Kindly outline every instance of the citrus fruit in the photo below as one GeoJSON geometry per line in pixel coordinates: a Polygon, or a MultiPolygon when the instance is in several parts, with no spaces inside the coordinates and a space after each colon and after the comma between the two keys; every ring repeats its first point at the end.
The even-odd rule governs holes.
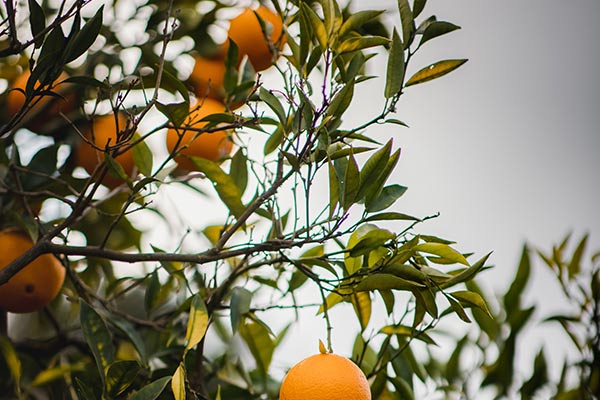
{"type": "MultiPolygon", "coordinates": [[[[63,72],[55,81],[52,90],[56,95],[42,94],[44,95],[34,97],[29,104],[32,107],[24,117],[24,126],[29,129],[37,133],[44,133],[49,121],[55,118],[59,118],[59,113],[68,114],[76,108],[76,96],[72,85],[60,82],[68,78],[67,74],[63,72]]],[[[15,114],[19,112],[25,103],[26,97],[24,93],[28,81],[30,76],[30,71],[26,70],[11,83],[11,90],[7,93],[5,102],[6,110],[11,118],[15,114]]],[[[40,84],[37,81],[33,88],[39,88],[40,84]]]]}
{"type": "MultiPolygon", "coordinates": [[[[116,119],[114,114],[105,115],[94,118],[93,123],[87,126],[83,129],[84,133],[89,140],[93,140],[95,144],[98,148],[104,149],[108,144],[111,148],[117,144],[117,132],[125,130],[127,123],[127,117],[122,113],[118,113],[116,119]]],[[[91,175],[97,167],[104,159],[103,151],[99,150],[82,139],[76,151],[76,164],[82,167],[91,175]]],[[[119,155],[114,159],[123,169],[128,176],[132,176],[135,166],[132,150],[130,149],[119,155]]],[[[122,179],[116,177],[107,172],[102,183],[111,188],[116,187],[123,183],[122,179]]]]}
{"type": "Polygon", "coordinates": [[[283,35],[283,24],[280,16],[264,6],[260,6],[255,11],[249,8],[230,21],[230,25],[228,33],[229,38],[235,42],[239,49],[240,56],[247,55],[255,71],[261,71],[270,67],[276,58],[278,50],[280,51],[285,41],[285,35],[283,35]],[[256,15],[256,13],[265,23],[265,34],[256,15]],[[267,38],[264,36],[267,32],[267,38]]]}
{"type": "MultiPolygon", "coordinates": [[[[61,263],[53,256],[48,253],[40,256],[26,266],[9,280],[6,284],[0,286],[0,308],[13,313],[27,313],[37,311],[48,305],[58,294],[62,286],[65,275],[65,270],[61,263]]],[[[0,270],[5,268],[9,263],[21,255],[33,245],[32,241],[24,233],[14,230],[0,231],[0,270]]]]}
{"type": "Polygon", "coordinates": [[[301,361],[290,369],[283,381],[280,389],[279,400],[371,400],[371,394],[369,384],[364,374],[356,364],[344,357],[329,353],[313,355],[301,361]]]}
{"type": "Polygon", "coordinates": [[[226,69],[224,58],[219,56],[211,58],[196,56],[194,67],[189,79],[194,87],[194,92],[199,99],[207,97],[221,100],[225,97],[224,80],[226,69]]]}
{"type": "Polygon", "coordinates": [[[222,130],[209,133],[199,133],[195,130],[203,127],[208,123],[199,121],[206,116],[224,112],[226,108],[222,102],[209,98],[205,98],[200,107],[192,111],[182,126],[177,129],[172,128],[168,130],[166,140],[167,147],[170,153],[177,151],[177,155],[174,158],[180,168],[189,171],[197,170],[197,166],[187,157],[191,156],[204,158],[213,161],[217,161],[229,155],[231,152],[233,145],[229,137],[229,132],[222,130]]]}

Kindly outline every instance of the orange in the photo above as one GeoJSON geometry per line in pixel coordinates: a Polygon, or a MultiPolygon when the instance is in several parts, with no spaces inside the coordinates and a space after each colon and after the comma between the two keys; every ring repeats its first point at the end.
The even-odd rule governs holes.
{"type": "Polygon", "coordinates": [[[223,130],[210,133],[207,132],[198,134],[197,131],[186,129],[188,127],[198,129],[203,127],[208,123],[199,121],[203,118],[209,115],[225,112],[225,104],[217,100],[206,98],[198,109],[192,111],[182,126],[178,129],[172,128],[168,130],[166,140],[167,147],[170,153],[177,151],[177,155],[174,158],[180,168],[189,171],[198,170],[193,161],[188,158],[190,156],[200,157],[213,161],[217,161],[229,155],[233,146],[227,131],[223,130]],[[179,143],[180,133],[182,137],[179,143]]]}
{"type": "MultiPolygon", "coordinates": [[[[117,131],[122,131],[126,128],[127,122],[126,116],[122,113],[118,113],[118,128],[114,114],[96,117],[91,125],[87,126],[83,132],[90,141],[93,133],[94,144],[98,147],[104,149],[108,143],[111,149],[117,144],[117,131]]],[[[91,175],[99,164],[104,161],[104,153],[82,139],[76,151],[76,164],[84,168],[91,175]]],[[[124,170],[128,176],[132,175],[135,169],[135,165],[131,148],[115,158],[115,160],[124,170]]],[[[111,188],[117,187],[124,182],[121,179],[107,173],[102,183],[111,188]]]]}
{"type": "MultiPolygon", "coordinates": [[[[41,98],[38,96],[34,97],[29,104],[33,106],[24,117],[25,122],[24,126],[33,131],[41,134],[47,126],[49,120],[59,117],[59,112],[67,114],[76,109],[76,94],[72,90],[72,86],[68,84],[60,84],[60,82],[68,78],[67,74],[63,72],[55,82],[52,91],[58,94],[59,96],[44,94],[41,98]]],[[[6,109],[10,117],[19,112],[24,105],[26,98],[24,93],[31,71],[27,70],[12,82],[11,88],[20,90],[10,90],[6,96],[6,109]]],[[[39,87],[40,83],[36,81],[35,88],[39,87]]]]}
{"type": "Polygon", "coordinates": [[[371,394],[369,384],[365,375],[356,364],[344,357],[333,354],[318,354],[309,357],[298,363],[289,370],[281,385],[279,399],[280,400],[371,400],[371,394]]]}
{"type": "Polygon", "coordinates": [[[270,67],[274,62],[285,41],[285,35],[283,35],[283,24],[280,16],[264,6],[260,6],[255,10],[248,8],[238,16],[230,21],[230,25],[228,35],[237,45],[240,52],[240,56],[247,55],[255,71],[261,71],[270,67]],[[265,23],[268,42],[266,39],[256,14],[258,14],[265,23]],[[273,54],[272,50],[276,50],[273,54]]]}
{"type": "MultiPolygon", "coordinates": [[[[58,294],[62,286],[65,276],[65,269],[55,257],[49,254],[45,254],[40,256],[26,266],[9,280],[6,284],[0,286],[0,309],[15,313],[27,313],[41,310],[51,302],[58,294]]],[[[0,231],[0,270],[5,268],[8,264],[33,246],[33,242],[24,233],[14,230],[0,231]]]]}
{"type": "Polygon", "coordinates": [[[194,92],[199,99],[203,99],[208,97],[220,100],[225,98],[224,80],[226,69],[224,56],[219,56],[208,58],[196,55],[194,68],[189,79],[194,87],[194,92]]]}

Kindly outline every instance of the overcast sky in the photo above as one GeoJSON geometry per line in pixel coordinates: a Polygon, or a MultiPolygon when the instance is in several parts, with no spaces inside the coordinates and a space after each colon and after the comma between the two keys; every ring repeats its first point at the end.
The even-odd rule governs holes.
{"type": "MultiPolygon", "coordinates": [[[[479,256],[494,250],[491,261],[496,267],[480,277],[483,284],[499,292],[508,286],[525,241],[539,248],[548,249],[571,231],[578,240],[586,231],[591,234],[590,243],[593,250],[600,250],[599,174],[600,170],[600,80],[598,76],[600,25],[600,0],[582,0],[564,2],[545,0],[516,1],[430,0],[423,14],[460,25],[462,29],[428,43],[413,61],[410,73],[442,58],[468,58],[469,62],[458,70],[438,80],[406,89],[396,117],[409,124],[411,129],[387,127],[383,135],[392,134],[403,153],[393,181],[408,186],[409,190],[395,205],[395,210],[421,216],[440,212],[442,216],[423,227],[423,231],[455,240],[462,251],[473,251],[479,256]]],[[[527,299],[545,304],[538,316],[561,307],[558,289],[541,267],[534,270],[535,285],[529,287],[527,299]]],[[[557,341],[561,338],[557,329],[537,329],[528,336],[531,343],[523,351],[524,357],[539,350],[540,340],[557,341]]],[[[307,337],[311,326],[303,323],[298,328],[291,346],[309,354],[317,349],[307,337]]],[[[371,83],[359,107],[365,110],[382,91],[383,81],[371,83]]],[[[348,351],[353,338],[343,329],[336,329],[333,336],[341,351],[348,351]]],[[[396,1],[357,2],[357,4],[394,10],[396,1]]],[[[563,354],[553,353],[550,362],[558,362],[563,354]]],[[[383,66],[374,66],[373,73],[380,72],[383,66]]]]}

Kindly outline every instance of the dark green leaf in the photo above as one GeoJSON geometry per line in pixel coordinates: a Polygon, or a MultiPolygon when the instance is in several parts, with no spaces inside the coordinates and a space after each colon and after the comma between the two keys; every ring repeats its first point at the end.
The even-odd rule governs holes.
{"type": "Polygon", "coordinates": [[[414,35],[415,28],[415,24],[412,10],[411,9],[408,0],[397,0],[402,26],[402,30],[403,34],[402,39],[404,43],[404,48],[407,49],[412,43],[414,35]]]}
{"type": "Polygon", "coordinates": [[[450,60],[445,60],[437,62],[426,67],[422,69],[416,73],[406,82],[405,87],[426,82],[443,76],[453,71],[468,61],[467,59],[452,59],[450,60]]]}
{"type": "Polygon", "coordinates": [[[103,4],[91,19],[86,23],[72,40],[68,44],[66,48],[66,54],[65,63],[75,60],[91,47],[94,42],[99,35],[103,20],[103,4]]]}
{"type": "Polygon", "coordinates": [[[99,373],[103,382],[105,382],[105,372],[107,367],[114,361],[115,351],[111,335],[104,321],[100,315],[82,299],[80,299],[80,319],[83,335],[95,359],[99,373]]]}
{"type": "Polygon", "coordinates": [[[352,257],[357,257],[368,253],[376,248],[380,247],[385,243],[395,238],[395,234],[383,229],[375,229],[362,236],[356,244],[349,249],[350,250],[349,255],[352,257]]]}
{"type": "Polygon", "coordinates": [[[375,214],[365,218],[365,222],[377,221],[382,220],[400,220],[415,221],[419,221],[420,219],[416,217],[401,213],[395,212],[382,212],[384,213],[375,214]]]}
{"type": "Polygon", "coordinates": [[[230,316],[232,331],[236,332],[240,326],[242,321],[244,317],[250,310],[251,301],[252,297],[252,292],[242,287],[239,286],[232,289],[231,299],[230,304],[230,316]]]}
{"type": "Polygon", "coordinates": [[[387,290],[396,290],[407,291],[417,289],[425,286],[420,284],[403,279],[391,274],[381,273],[369,275],[356,285],[355,290],[358,291],[387,290]]]}
{"type": "Polygon", "coordinates": [[[379,195],[366,203],[366,210],[370,213],[384,210],[388,208],[394,204],[398,198],[399,198],[406,192],[407,188],[400,185],[396,184],[384,187],[379,195]]]}
{"type": "Polygon", "coordinates": [[[30,13],[29,18],[31,32],[34,39],[35,48],[38,48],[42,45],[44,37],[41,33],[46,27],[46,19],[43,8],[38,4],[36,0],[28,0],[29,10],[30,13]]]}
{"type": "Polygon", "coordinates": [[[354,157],[352,153],[351,153],[346,164],[346,170],[345,170],[343,183],[344,191],[342,198],[342,207],[345,211],[349,209],[355,202],[358,191],[360,184],[360,175],[358,166],[354,157]]]}
{"type": "Polygon", "coordinates": [[[189,103],[185,102],[165,104],[157,102],[156,107],[162,114],[166,116],[171,123],[176,126],[181,126],[189,114],[189,103]]]}
{"type": "Polygon", "coordinates": [[[367,23],[379,17],[384,12],[379,10],[363,10],[354,13],[349,16],[344,22],[340,28],[338,32],[339,37],[342,37],[347,34],[361,27],[367,23]]]}
{"type": "Polygon", "coordinates": [[[354,81],[346,83],[343,87],[334,97],[331,101],[328,108],[325,115],[340,118],[349,106],[351,104],[354,93],[354,81]]]}
{"type": "Polygon", "coordinates": [[[149,384],[145,386],[137,392],[132,395],[128,400],[153,400],[157,399],[164,390],[171,379],[170,375],[160,378],[149,384]]]}
{"type": "Polygon", "coordinates": [[[420,42],[418,46],[421,46],[428,41],[437,37],[461,28],[456,25],[449,22],[441,21],[435,21],[428,25],[424,32],[420,42]]]}
{"type": "Polygon", "coordinates": [[[110,323],[123,333],[131,342],[134,346],[136,350],[140,357],[142,363],[146,365],[148,361],[148,355],[146,350],[146,346],[141,334],[132,323],[128,321],[116,316],[114,314],[110,320],[110,323]]]}
{"type": "Polygon", "coordinates": [[[139,371],[140,367],[137,361],[127,360],[119,360],[110,364],[107,369],[106,376],[106,383],[108,398],[116,398],[130,386],[136,378],[139,371]]]}
{"type": "Polygon", "coordinates": [[[415,19],[420,15],[424,8],[427,0],[415,0],[413,6],[413,15],[415,19]]]}
{"type": "Polygon", "coordinates": [[[247,186],[248,180],[247,159],[242,149],[239,149],[234,155],[231,160],[230,175],[237,186],[239,190],[240,194],[243,194],[247,186]]]}
{"type": "Polygon", "coordinates": [[[384,37],[374,36],[361,36],[357,37],[352,37],[345,40],[337,46],[336,51],[340,54],[352,52],[369,48],[373,47],[384,46],[389,43],[389,39],[384,37]]]}
{"type": "Polygon", "coordinates": [[[534,363],[533,370],[532,374],[528,380],[524,382],[520,389],[520,393],[523,399],[534,398],[539,389],[541,389],[544,385],[548,383],[548,377],[547,364],[545,356],[543,350],[540,350],[536,356],[534,363]]]}
{"type": "Polygon", "coordinates": [[[367,161],[362,168],[360,174],[360,185],[359,190],[356,196],[357,201],[363,199],[367,192],[372,190],[371,187],[385,168],[388,162],[390,157],[392,141],[391,140],[373,154],[367,161]]]}
{"type": "Polygon", "coordinates": [[[394,28],[391,45],[389,52],[386,76],[386,83],[384,93],[385,98],[390,98],[401,92],[405,73],[404,52],[404,48],[398,32],[394,28]]]}
{"type": "Polygon", "coordinates": [[[280,122],[284,127],[287,123],[287,116],[285,111],[282,105],[275,95],[274,95],[268,90],[261,86],[259,91],[259,95],[260,99],[264,102],[274,111],[280,122]]]}
{"type": "Polygon", "coordinates": [[[240,334],[248,346],[256,362],[258,370],[263,378],[266,379],[275,347],[273,339],[271,337],[269,330],[266,329],[264,324],[255,322],[242,324],[240,327],[240,334]]]}
{"type": "Polygon", "coordinates": [[[136,146],[133,146],[132,151],[133,159],[136,166],[141,174],[145,176],[151,176],[152,174],[153,160],[152,153],[146,142],[142,140],[138,141],[141,137],[138,133],[135,133],[133,137],[133,141],[137,141],[136,146]]]}
{"type": "Polygon", "coordinates": [[[491,253],[489,253],[481,259],[468,268],[463,270],[452,278],[445,282],[439,285],[441,289],[450,287],[456,285],[456,284],[465,282],[473,278],[477,273],[481,271],[485,264],[491,253]]]}
{"type": "Polygon", "coordinates": [[[327,32],[322,20],[319,17],[310,7],[307,3],[303,2],[301,5],[300,9],[306,20],[310,25],[313,35],[317,40],[322,50],[328,48],[328,39],[327,32]]]}
{"type": "Polygon", "coordinates": [[[513,310],[520,307],[522,294],[528,282],[530,276],[531,264],[529,255],[529,251],[526,245],[524,245],[522,251],[521,256],[517,272],[509,289],[504,296],[503,301],[506,310],[513,310]]]}
{"type": "Polygon", "coordinates": [[[267,155],[271,153],[277,149],[282,142],[284,138],[284,129],[282,125],[279,125],[275,131],[271,134],[265,144],[263,154],[267,155]]]}

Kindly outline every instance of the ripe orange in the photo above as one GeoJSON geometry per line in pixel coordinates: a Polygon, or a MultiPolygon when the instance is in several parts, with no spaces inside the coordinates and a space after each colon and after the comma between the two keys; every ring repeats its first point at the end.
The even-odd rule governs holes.
{"type": "MultiPolygon", "coordinates": [[[[51,90],[61,96],[45,95],[40,98],[35,96],[29,104],[34,106],[24,117],[25,122],[24,126],[33,131],[39,133],[44,133],[44,129],[47,125],[49,120],[59,117],[59,112],[67,114],[76,109],[76,95],[70,84],[59,84],[51,90]]],[[[6,109],[10,117],[17,113],[24,106],[26,98],[24,92],[31,73],[27,70],[11,84],[12,89],[22,89],[20,90],[10,90],[6,96],[6,109]]],[[[68,78],[67,74],[63,72],[55,82],[55,84],[60,82],[68,78]]],[[[38,81],[34,87],[37,89],[40,85],[38,81]]]]}
{"type": "Polygon", "coordinates": [[[255,71],[261,71],[270,67],[274,62],[285,41],[285,35],[283,35],[283,24],[280,16],[264,6],[260,6],[255,10],[248,8],[238,16],[231,20],[228,35],[239,47],[240,56],[247,55],[255,71]],[[265,23],[268,43],[266,39],[256,14],[258,14],[265,23]],[[273,55],[272,48],[277,50],[273,55]]]}
{"type": "Polygon", "coordinates": [[[196,55],[194,68],[189,78],[194,87],[194,92],[199,99],[203,99],[208,97],[220,100],[224,98],[226,94],[224,87],[224,78],[226,70],[225,61],[223,57],[206,58],[196,55]]]}
{"type": "MultiPolygon", "coordinates": [[[[118,113],[118,128],[117,126],[114,114],[96,117],[91,125],[84,129],[84,134],[91,140],[93,132],[94,144],[100,148],[105,148],[108,143],[110,147],[117,145],[117,130],[122,131],[126,128],[127,120],[126,116],[122,113],[118,113]]],[[[98,150],[82,139],[76,151],[76,164],[84,168],[88,173],[92,174],[99,164],[104,161],[104,155],[102,151],[98,150]]],[[[116,160],[130,177],[133,173],[135,166],[132,150],[128,150],[115,158],[116,160]]],[[[111,188],[119,186],[123,181],[107,172],[102,183],[111,188]]]]}
{"type": "MultiPolygon", "coordinates": [[[[5,284],[0,286],[0,309],[15,313],[27,313],[40,310],[49,304],[58,294],[62,286],[65,276],[65,269],[55,257],[49,254],[44,254],[33,261],[15,275],[5,284]]],[[[5,230],[0,233],[0,270],[5,268],[9,263],[21,255],[33,245],[32,241],[24,233],[14,230],[5,230]]]]}
{"type": "Polygon", "coordinates": [[[169,129],[167,133],[166,142],[169,152],[172,153],[177,149],[177,154],[174,159],[178,164],[180,168],[189,171],[197,170],[196,165],[186,156],[192,156],[204,158],[213,161],[217,161],[229,155],[231,152],[233,144],[227,131],[218,131],[211,133],[202,133],[198,135],[197,131],[186,129],[188,126],[196,129],[204,127],[207,123],[199,121],[206,116],[224,112],[226,107],[222,102],[207,97],[203,102],[200,108],[191,112],[186,121],[178,130],[173,128],[169,129]],[[179,143],[179,134],[183,135],[179,143]]]}
{"type": "Polygon", "coordinates": [[[344,357],[333,354],[318,354],[309,357],[298,363],[289,370],[281,385],[279,400],[371,400],[371,394],[369,384],[364,374],[356,364],[344,357]]]}

